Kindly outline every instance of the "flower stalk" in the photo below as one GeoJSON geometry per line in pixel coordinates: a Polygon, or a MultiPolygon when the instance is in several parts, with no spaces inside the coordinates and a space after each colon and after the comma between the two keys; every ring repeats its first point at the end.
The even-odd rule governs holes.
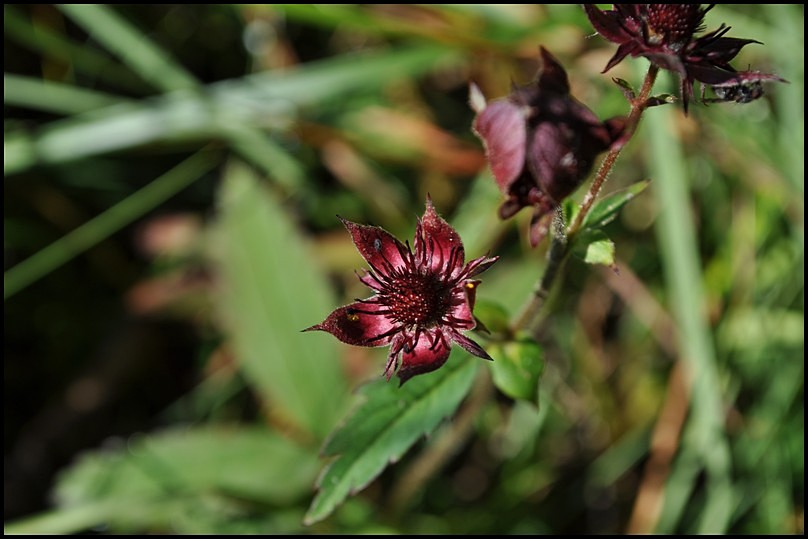
{"type": "Polygon", "coordinates": [[[623,143],[612,148],[603,160],[574,220],[567,230],[567,235],[572,236],[580,229],[618,158],[623,148],[635,133],[643,112],[647,109],[654,83],[660,69],[655,64],[651,64],[642,84],[639,96],[630,100],[631,108],[626,125],[626,130],[624,134],[623,143]]]}
{"type": "Polygon", "coordinates": [[[644,111],[648,108],[654,83],[660,69],[652,63],[645,77],[639,96],[630,100],[631,108],[621,143],[611,148],[603,160],[573,222],[565,229],[560,207],[554,216],[552,238],[547,258],[548,262],[544,273],[538,282],[529,301],[514,320],[511,329],[514,333],[521,330],[532,330],[556,280],[559,273],[569,254],[569,248],[576,233],[580,231],[584,222],[625,145],[634,135],[644,111]]]}

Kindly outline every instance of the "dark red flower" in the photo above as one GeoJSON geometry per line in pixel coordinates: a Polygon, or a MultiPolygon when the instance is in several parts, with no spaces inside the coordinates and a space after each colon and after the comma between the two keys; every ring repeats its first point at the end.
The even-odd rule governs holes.
{"type": "Polygon", "coordinates": [[[601,122],[594,113],[571,95],[567,74],[561,65],[546,49],[541,47],[542,67],[535,82],[519,87],[515,85],[510,96],[486,104],[477,87],[472,85],[472,105],[478,113],[473,124],[474,131],[484,142],[490,167],[500,190],[508,197],[498,211],[502,219],[510,218],[523,207],[534,207],[530,237],[532,246],[537,245],[547,233],[553,212],[562,200],[574,192],[590,172],[597,155],[620,142],[625,126],[625,118],[619,117],[601,122]]]}
{"type": "Polygon", "coordinates": [[[480,281],[470,279],[489,268],[498,258],[481,257],[464,264],[464,248],[458,233],[436,213],[431,201],[427,198],[425,215],[418,222],[414,240],[414,250],[408,244],[403,244],[382,228],[358,224],[342,219],[343,223],[350,233],[355,245],[370,267],[359,279],[376,292],[373,296],[336,309],[321,323],[306,329],[327,331],[343,342],[354,345],[372,347],[390,345],[390,352],[384,373],[388,380],[396,372],[402,384],[413,376],[433,371],[442,366],[449,357],[451,343],[456,343],[473,355],[490,360],[490,356],[478,344],[461,333],[475,328],[476,321],[473,315],[476,288],[480,281]]]}
{"type": "MultiPolygon", "coordinates": [[[[694,81],[713,86],[718,85],[741,86],[744,82],[743,77],[729,64],[746,44],[759,43],[755,40],[723,37],[731,29],[723,24],[717,29],[696,39],[695,34],[703,30],[704,16],[714,5],[702,8],[700,4],[614,4],[614,10],[603,11],[591,4],[585,4],[584,8],[593,26],[601,36],[619,45],[618,49],[605,68],[604,73],[629,55],[633,57],[643,56],[659,67],[677,73],[680,77],[680,90],[685,112],[693,95],[694,81]]],[[[759,80],[782,80],[775,76],[759,74],[759,80]]]]}

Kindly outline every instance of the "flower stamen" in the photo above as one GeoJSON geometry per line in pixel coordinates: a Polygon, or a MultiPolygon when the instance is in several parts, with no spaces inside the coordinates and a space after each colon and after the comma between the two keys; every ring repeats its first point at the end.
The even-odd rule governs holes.
{"type": "Polygon", "coordinates": [[[345,343],[363,346],[391,345],[384,373],[388,379],[397,371],[402,384],[413,376],[436,370],[446,362],[452,342],[457,342],[470,353],[486,359],[491,359],[482,348],[459,332],[474,329],[476,322],[472,315],[474,294],[470,293],[479,281],[466,281],[470,275],[480,273],[492,265],[498,258],[481,257],[465,264],[462,243],[454,230],[436,212],[428,198],[426,212],[418,224],[413,250],[409,242],[401,243],[382,229],[343,221],[359,251],[371,268],[358,278],[376,293],[368,299],[356,299],[353,304],[336,309],[321,323],[306,329],[327,331],[345,343]]]}

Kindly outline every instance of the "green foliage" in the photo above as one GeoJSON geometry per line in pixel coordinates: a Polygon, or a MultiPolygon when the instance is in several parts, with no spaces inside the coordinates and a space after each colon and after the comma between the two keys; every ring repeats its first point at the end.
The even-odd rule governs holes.
{"type": "Polygon", "coordinates": [[[60,503],[70,506],[122,496],[138,499],[153,499],[168,496],[210,492],[268,504],[288,504],[307,492],[317,469],[316,453],[291,442],[268,430],[259,428],[200,427],[175,430],[137,439],[124,446],[85,456],[63,477],[55,494],[60,503]]]}
{"type": "MultiPolygon", "coordinates": [[[[574,239],[573,251],[588,264],[603,265],[610,267],[615,267],[615,246],[613,241],[609,239],[601,229],[616,219],[620,211],[624,206],[647,188],[650,182],[646,180],[635,183],[628,188],[610,194],[597,201],[583,220],[582,230],[577,233],[574,239]]],[[[577,208],[568,205],[566,209],[567,220],[571,221],[577,213],[577,208]]]]}
{"type": "Polygon", "coordinates": [[[587,230],[577,237],[576,247],[583,251],[583,260],[588,264],[598,264],[608,266],[614,266],[615,262],[615,244],[600,231],[593,231],[587,230]]]}
{"type": "Polygon", "coordinates": [[[693,377],[692,400],[694,419],[688,423],[689,443],[685,452],[679,458],[684,464],[677,468],[668,485],[669,502],[663,512],[659,532],[671,532],[682,517],[680,513],[695,484],[693,479],[702,466],[707,476],[708,485],[702,518],[695,529],[700,533],[723,533],[728,527],[732,506],[734,502],[730,482],[730,454],[723,427],[723,412],[714,345],[711,336],[704,303],[705,295],[702,291],[695,229],[687,201],[685,160],[680,146],[665,127],[675,112],[664,108],[646,120],[649,129],[652,175],[659,180],[654,186],[654,192],[660,202],[664,202],[656,228],[660,242],[664,268],[672,293],[671,302],[674,316],[682,333],[682,353],[693,377]]]}
{"type": "Polygon", "coordinates": [[[627,188],[611,194],[602,198],[595,203],[589,213],[584,220],[584,226],[592,228],[600,228],[612,222],[618,215],[620,211],[626,204],[645,190],[649,185],[651,181],[645,180],[636,183],[627,188]]]}
{"type": "Polygon", "coordinates": [[[195,428],[180,428],[135,439],[126,444],[122,443],[85,455],[61,477],[54,495],[63,509],[58,512],[7,527],[6,533],[70,533],[101,526],[124,530],[155,529],[180,533],[196,533],[210,529],[272,532],[272,518],[259,517],[269,506],[287,506],[305,496],[318,471],[317,453],[293,443],[266,429],[258,427],[246,428],[208,426],[195,428]]]}
{"type": "Polygon", "coordinates": [[[522,337],[521,339],[491,348],[495,360],[491,365],[493,380],[498,389],[510,397],[534,403],[538,406],[539,386],[545,364],[541,347],[531,337],[522,337]]]}
{"type": "Polygon", "coordinates": [[[322,337],[300,333],[334,306],[331,295],[304,239],[293,228],[282,207],[268,191],[260,186],[254,174],[242,164],[233,164],[226,172],[220,195],[220,222],[214,230],[214,257],[221,269],[221,309],[223,326],[227,328],[246,377],[259,391],[272,412],[321,439],[332,429],[345,406],[347,391],[339,364],[333,360],[337,351],[336,342],[322,337]]]}
{"type": "Polygon", "coordinates": [[[336,458],[326,468],[317,483],[319,491],[306,515],[305,522],[311,524],[324,519],[347,497],[363,489],[390,463],[397,462],[410,447],[423,436],[430,433],[441,421],[454,412],[470,388],[480,361],[466,354],[454,353],[445,366],[429,376],[416,377],[400,388],[384,380],[378,380],[362,386],[359,392],[362,400],[345,422],[333,434],[323,449],[323,456],[336,458]]]}
{"type": "Polygon", "coordinates": [[[500,304],[496,302],[488,300],[481,300],[476,303],[474,310],[474,317],[481,323],[485,329],[495,335],[506,336],[510,330],[509,312],[500,304]]]}

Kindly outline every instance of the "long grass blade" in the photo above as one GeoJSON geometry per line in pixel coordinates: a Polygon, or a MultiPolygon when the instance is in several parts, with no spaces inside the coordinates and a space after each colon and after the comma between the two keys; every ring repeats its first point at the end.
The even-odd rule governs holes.
{"type": "Polygon", "coordinates": [[[29,108],[58,114],[71,115],[89,111],[120,103],[121,99],[107,94],[70,85],[44,80],[10,74],[4,74],[4,104],[13,106],[29,108]]]}
{"type": "MultiPolygon", "coordinates": [[[[698,242],[688,195],[688,176],[680,141],[673,136],[670,126],[674,123],[672,116],[681,112],[672,106],[651,111],[644,120],[645,132],[649,141],[649,168],[653,179],[652,188],[661,209],[655,227],[661,253],[668,296],[679,330],[679,348],[682,360],[686,361],[692,386],[691,409],[685,435],[686,446],[696,449],[698,463],[707,473],[706,499],[697,530],[703,533],[721,533],[726,531],[731,513],[730,454],[723,427],[722,389],[718,378],[715,353],[708,320],[698,252],[698,242]]],[[[697,475],[690,473],[678,474],[674,472],[668,486],[659,532],[670,533],[678,525],[684,503],[680,498],[688,496],[697,475]],[[676,484],[675,479],[681,477],[684,484],[676,484]]],[[[675,462],[674,467],[691,467],[690,460],[684,455],[675,462]]]]}
{"type": "Polygon", "coordinates": [[[118,56],[150,83],[164,91],[194,89],[198,84],[194,77],[178,64],[164,51],[143,35],[139,30],[108,7],[99,5],[65,5],[60,5],[60,9],[80,25],[97,40],[118,56]]]}
{"type": "Polygon", "coordinates": [[[211,169],[218,161],[218,156],[207,152],[198,152],[136,192],[99,215],[5,272],[4,277],[4,301],[122,228],[169,198],[192,183],[211,169]]]}

